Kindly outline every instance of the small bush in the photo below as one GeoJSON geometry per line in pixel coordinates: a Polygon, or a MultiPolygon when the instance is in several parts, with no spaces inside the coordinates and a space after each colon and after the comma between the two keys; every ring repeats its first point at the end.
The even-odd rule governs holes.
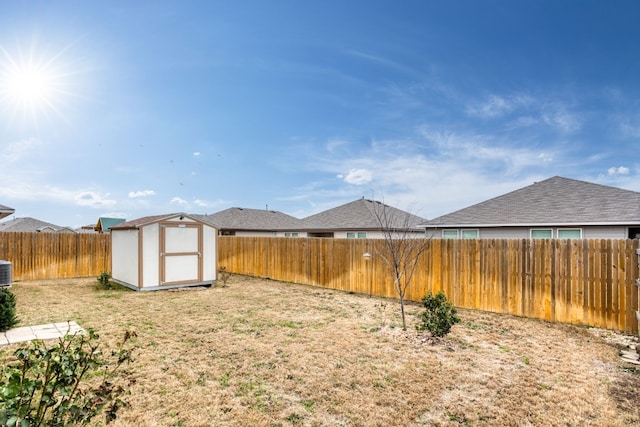
{"type": "Polygon", "coordinates": [[[10,329],[18,323],[18,319],[16,316],[16,306],[15,295],[8,290],[4,288],[0,288],[0,332],[6,331],[10,329]]]}
{"type": "Polygon", "coordinates": [[[129,380],[128,386],[132,383],[131,373],[125,370],[123,365],[132,362],[132,351],[126,344],[136,333],[127,331],[123,341],[119,343],[117,349],[111,352],[111,357],[105,357],[96,342],[99,337],[94,331],[89,330],[88,334],[67,335],[49,349],[44,342],[39,340],[33,341],[30,345],[21,347],[14,352],[15,360],[2,367],[0,381],[0,426],[53,426],[86,425],[101,412],[105,412],[105,423],[115,420],[118,409],[129,405],[121,397],[129,391],[119,382],[123,377],[129,380]]]}
{"type": "Polygon", "coordinates": [[[111,279],[112,277],[109,271],[104,271],[98,276],[97,280],[100,285],[102,285],[102,287],[106,289],[110,289],[112,288],[112,284],[111,279]]]}
{"type": "Polygon", "coordinates": [[[228,280],[230,279],[231,273],[226,270],[226,266],[225,268],[224,266],[219,268],[218,273],[218,277],[219,279],[222,283],[222,287],[226,287],[227,285],[228,280]]]}
{"type": "Polygon", "coordinates": [[[419,330],[427,330],[435,337],[442,337],[449,333],[451,328],[454,324],[459,323],[460,319],[457,315],[457,311],[453,305],[447,299],[443,292],[439,291],[435,296],[431,292],[422,299],[424,306],[426,309],[420,316],[420,323],[415,327],[419,330]]]}

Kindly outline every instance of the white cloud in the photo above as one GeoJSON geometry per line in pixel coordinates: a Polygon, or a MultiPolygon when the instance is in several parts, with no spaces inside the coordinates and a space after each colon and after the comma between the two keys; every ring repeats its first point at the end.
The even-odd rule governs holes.
{"type": "Polygon", "coordinates": [[[363,185],[369,183],[373,178],[372,174],[369,170],[363,169],[351,169],[346,176],[339,174],[338,177],[342,179],[347,183],[354,185],[363,185]]]}
{"type": "Polygon", "coordinates": [[[9,143],[7,147],[0,152],[0,159],[3,164],[10,163],[15,163],[29,156],[33,151],[38,149],[42,144],[40,141],[34,138],[27,138],[22,140],[10,143],[9,143]]]}
{"type": "Polygon", "coordinates": [[[128,193],[128,197],[131,198],[143,197],[155,195],[156,194],[155,191],[151,190],[141,190],[143,191],[130,192],[128,193]]]}
{"type": "Polygon", "coordinates": [[[194,151],[193,156],[200,156],[201,153],[199,152],[195,152],[194,151]]]}
{"type": "MultiPolygon", "coordinates": [[[[455,133],[425,126],[418,129],[416,137],[399,140],[376,140],[366,149],[359,150],[359,154],[347,157],[325,151],[309,157],[309,162],[302,165],[306,170],[318,170],[339,178],[342,184],[337,186],[331,179],[302,183],[291,196],[305,195],[297,199],[307,200],[314,213],[319,210],[319,206],[328,206],[362,197],[375,197],[383,194],[389,204],[400,207],[415,207],[414,213],[424,217],[432,218],[543,180],[559,173],[554,167],[564,164],[566,147],[558,145],[541,149],[540,145],[512,139],[510,135],[502,136],[455,133]],[[363,193],[363,184],[368,190],[363,193]]],[[[572,171],[565,168],[561,174],[572,177],[572,171]]]]}
{"type": "Polygon", "coordinates": [[[101,217],[115,218],[119,218],[126,219],[128,215],[126,213],[120,212],[106,212],[101,215],[101,217]]]}
{"type": "Polygon", "coordinates": [[[483,102],[468,106],[466,110],[469,115],[482,118],[495,118],[504,116],[518,109],[529,105],[532,101],[530,97],[523,95],[516,95],[505,97],[492,94],[483,102]]]}
{"type": "Polygon", "coordinates": [[[175,197],[170,200],[171,205],[172,204],[184,205],[188,205],[188,202],[185,200],[179,197],[175,197]]]}
{"type": "Polygon", "coordinates": [[[95,192],[91,191],[84,191],[76,194],[74,198],[76,203],[81,206],[87,206],[95,208],[102,207],[107,207],[115,205],[117,202],[114,200],[106,198],[110,195],[101,195],[95,192]]]}
{"type": "Polygon", "coordinates": [[[622,166],[618,167],[612,167],[608,169],[608,174],[611,175],[628,175],[630,171],[630,169],[626,167],[622,166]]]}
{"type": "Polygon", "coordinates": [[[578,131],[582,126],[580,119],[575,115],[568,112],[563,108],[552,108],[542,112],[542,119],[544,123],[561,131],[566,133],[578,131]]]}
{"type": "Polygon", "coordinates": [[[540,153],[538,156],[538,158],[544,162],[551,162],[553,161],[553,157],[545,153],[540,153]]]}

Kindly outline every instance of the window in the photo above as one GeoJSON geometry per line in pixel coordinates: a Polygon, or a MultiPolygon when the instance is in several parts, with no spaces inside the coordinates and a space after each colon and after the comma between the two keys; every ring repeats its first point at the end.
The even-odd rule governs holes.
{"type": "Polygon", "coordinates": [[[366,232],[347,232],[347,239],[356,239],[354,238],[362,239],[366,239],[366,232]]]}
{"type": "Polygon", "coordinates": [[[298,232],[285,232],[284,235],[286,237],[298,237],[298,232]]]}
{"type": "Polygon", "coordinates": [[[531,239],[551,239],[553,236],[552,229],[531,229],[530,232],[531,239]]]}
{"type": "Polygon", "coordinates": [[[457,239],[458,237],[458,230],[443,230],[442,233],[442,238],[445,239],[457,239]]]}
{"type": "Polygon", "coordinates": [[[462,239],[478,239],[479,237],[479,230],[475,229],[475,230],[470,229],[468,230],[462,230],[462,239]]]}
{"type": "Polygon", "coordinates": [[[557,232],[557,238],[560,239],[581,239],[582,237],[582,230],[578,228],[573,228],[575,229],[566,228],[568,229],[558,229],[557,232]]]}

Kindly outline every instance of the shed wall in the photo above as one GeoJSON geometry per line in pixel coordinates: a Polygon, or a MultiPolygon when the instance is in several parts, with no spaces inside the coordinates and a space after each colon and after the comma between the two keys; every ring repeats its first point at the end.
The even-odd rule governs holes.
{"type": "Polygon", "coordinates": [[[160,252],[159,231],[159,223],[154,223],[145,226],[140,229],[142,233],[142,252],[141,257],[143,261],[142,269],[143,273],[143,282],[142,287],[153,287],[158,286],[160,280],[159,273],[160,275],[159,256],[160,252]]]}
{"type": "Polygon", "coordinates": [[[203,228],[203,280],[208,281],[213,281],[217,280],[217,238],[218,230],[212,227],[205,225],[203,228]]]}
{"type": "Polygon", "coordinates": [[[112,275],[113,279],[124,282],[136,287],[139,287],[138,274],[139,268],[138,230],[115,230],[111,232],[112,246],[112,275]]]}

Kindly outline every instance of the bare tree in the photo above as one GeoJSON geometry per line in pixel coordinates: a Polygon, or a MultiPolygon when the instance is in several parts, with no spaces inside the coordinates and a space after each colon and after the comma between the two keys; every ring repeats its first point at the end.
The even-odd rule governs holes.
{"type": "Polygon", "coordinates": [[[380,202],[372,201],[372,212],[381,228],[384,240],[383,248],[375,250],[377,257],[381,258],[392,274],[394,286],[400,302],[403,330],[406,330],[405,307],[405,299],[407,291],[412,283],[412,279],[420,258],[428,246],[428,240],[424,231],[420,232],[417,226],[425,220],[411,213],[394,208],[385,204],[384,200],[380,202]]]}

